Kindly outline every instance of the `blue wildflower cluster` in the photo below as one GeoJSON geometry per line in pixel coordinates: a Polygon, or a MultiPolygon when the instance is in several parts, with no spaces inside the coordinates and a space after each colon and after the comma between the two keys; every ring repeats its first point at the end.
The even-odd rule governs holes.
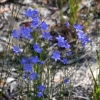
{"type": "MultiPolygon", "coordinates": [[[[34,29],[40,29],[41,31],[41,38],[47,41],[52,40],[52,37],[48,31],[48,24],[47,26],[46,22],[42,21],[42,22],[40,21],[39,14],[37,10],[28,9],[25,13],[26,18],[27,17],[29,17],[33,20],[30,23],[29,27],[22,26],[21,25],[19,30],[13,30],[11,36],[12,34],[12,37],[17,39],[24,38],[28,40],[34,40],[34,38],[32,34],[33,34],[34,30],[37,31],[34,29]]],[[[32,56],[24,58],[21,59],[20,62],[22,65],[23,69],[25,73],[24,78],[26,78],[30,80],[30,81],[35,80],[38,78],[38,74],[35,69],[34,66],[37,64],[44,64],[44,61],[41,61],[39,58],[39,56],[33,56],[32,54],[32,56]]],[[[84,27],[79,24],[78,25],[74,25],[75,30],[76,28],[76,33],[78,37],[78,38],[82,43],[83,47],[84,46],[89,42],[89,40],[85,33],[82,30],[83,28],[84,27]]],[[[70,45],[67,40],[66,40],[60,35],[57,36],[59,37],[56,37],[58,47],[67,49],[68,51],[66,55],[69,56],[71,55],[71,52],[69,51],[70,47],[70,45]]],[[[55,60],[56,61],[60,60],[63,64],[67,64],[68,62],[67,58],[61,58],[60,52],[58,51],[54,51],[52,54],[51,58],[55,60]]],[[[32,48],[35,53],[39,55],[40,54],[41,54],[43,50],[39,44],[37,43],[33,43],[32,48]]],[[[37,87],[38,91],[37,95],[38,97],[42,97],[43,96],[43,92],[45,88],[43,85],[41,85],[37,87]]],[[[18,46],[13,46],[13,52],[16,54],[20,53],[21,51],[20,47],[18,46]]],[[[67,22],[66,21],[65,26],[69,26],[71,25],[67,22]]],[[[67,80],[66,78],[65,83],[68,83],[68,79],[67,80]]]]}
{"type": "Polygon", "coordinates": [[[30,23],[29,27],[22,26],[21,25],[19,30],[13,30],[12,33],[12,37],[15,38],[20,39],[21,38],[25,38],[30,40],[31,38],[32,40],[32,32],[35,30],[33,29],[40,28],[42,32],[42,34],[41,38],[42,38],[46,40],[51,40],[52,38],[52,37],[48,31],[48,24],[47,26],[46,22],[42,21],[41,23],[39,16],[39,15],[37,10],[28,9],[25,13],[26,18],[27,17],[30,17],[32,20],[30,23]]]}
{"type": "Polygon", "coordinates": [[[31,28],[27,27],[29,28],[22,26],[21,25],[19,30],[13,30],[12,33],[12,37],[18,39],[23,38],[30,39],[28,40],[32,39],[32,37],[31,32],[32,32],[31,28]]]}
{"type": "Polygon", "coordinates": [[[38,75],[38,74],[34,72],[34,66],[33,68],[34,65],[43,63],[43,61],[39,60],[38,56],[30,56],[32,57],[22,58],[20,61],[22,65],[24,70],[25,70],[25,74],[27,74],[24,76],[28,76],[25,78],[28,78],[30,80],[36,80],[38,75]]]}
{"type": "MultiPolygon", "coordinates": [[[[13,38],[18,38],[16,39],[24,38],[29,39],[29,40],[33,38],[32,36],[32,32],[35,30],[33,29],[40,28],[42,33],[41,39],[42,38],[45,40],[52,40],[52,37],[48,31],[48,26],[44,21],[42,22],[41,23],[39,18],[38,11],[36,10],[32,10],[30,9],[26,11],[25,15],[26,17],[30,17],[32,20],[32,22],[31,22],[29,27],[21,26],[19,30],[13,30],[12,35],[13,38]]],[[[70,48],[70,45],[66,42],[68,41],[64,39],[64,36],[63,38],[60,34],[58,37],[55,38],[58,40],[58,47],[62,47],[68,49],[70,48]]],[[[59,52],[58,51],[56,52],[57,51],[53,52],[53,54],[51,58],[53,58],[55,61],[60,60],[61,60],[61,62],[65,64],[67,64],[67,59],[65,60],[66,59],[61,59],[60,56],[59,52]]],[[[42,51],[42,49],[38,43],[34,43],[33,46],[34,51],[40,54],[42,51]]],[[[36,62],[40,62],[36,59],[38,59],[38,55],[37,57],[33,58],[33,60],[34,58],[33,63],[36,64],[36,62]]],[[[16,53],[18,53],[18,51],[12,50],[16,53]]],[[[26,70],[26,67],[23,69],[26,70]]],[[[42,60],[41,63],[43,63],[42,60]]],[[[31,60],[32,62],[32,59],[31,60]]]]}
{"type": "Polygon", "coordinates": [[[89,42],[91,41],[89,39],[83,31],[82,29],[84,29],[82,28],[84,27],[79,24],[76,25],[74,25],[75,30],[76,28],[76,33],[78,37],[79,41],[80,40],[82,44],[82,46],[84,46],[89,42]]]}
{"type": "MultiPolygon", "coordinates": [[[[81,41],[82,45],[83,46],[84,46],[89,42],[91,41],[89,39],[83,31],[82,28],[83,30],[83,26],[82,26],[79,24],[76,25],[74,25],[72,26],[76,29],[76,33],[78,37],[78,40],[81,41]]],[[[70,45],[68,44],[67,40],[63,39],[65,38],[60,35],[57,37],[56,38],[58,41],[58,47],[62,47],[68,49],[70,49],[70,45]]],[[[66,58],[62,58],[62,60],[60,57],[60,55],[58,51],[54,51],[56,52],[53,52],[53,54],[51,58],[53,58],[55,61],[60,60],[61,60],[61,61],[63,64],[67,64],[68,60],[66,58]]],[[[69,50],[67,53],[67,56],[70,56],[72,54],[69,50]]],[[[67,26],[69,26],[71,25],[67,22],[66,21],[65,26],[69,27],[67,26]]]]}
{"type": "MultiPolygon", "coordinates": [[[[58,42],[58,47],[65,48],[66,49],[70,49],[70,44],[66,41],[68,40],[63,39],[65,38],[60,35],[57,37],[56,38],[58,42]]],[[[62,58],[61,60],[60,53],[58,51],[54,51],[52,56],[50,57],[56,61],[59,60],[64,64],[67,64],[68,61],[67,58],[62,58]]]]}
{"type": "MultiPolygon", "coordinates": [[[[42,34],[41,34],[42,36],[40,37],[46,40],[51,40],[52,38],[52,37],[48,31],[48,26],[44,21],[42,22],[40,21],[38,11],[36,10],[29,9],[25,12],[25,16],[28,17],[30,17],[32,20],[30,23],[29,27],[21,26],[20,25],[20,29],[16,30],[13,30],[11,36],[12,34],[12,37],[17,39],[24,38],[29,40],[33,39],[31,40],[34,40],[34,36],[33,38],[32,34],[36,28],[40,29],[42,34]]],[[[36,80],[38,76],[38,73],[36,73],[33,66],[35,66],[37,64],[44,64],[44,62],[38,59],[40,58],[37,56],[29,56],[31,57],[22,58],[20,61],[23,67],[23,69],[25,72],[24,78],[26,78],[30,80],[36,80]]],[[[33,46],[33,51],[39,54],[42,52],[42,49],[38,43],[34,43],[33,46]]],[[[16,54],[20,53],[21,51],[19,46],[13,46],[13,52],[16,54]]],[[[41,94],[40,92],[41,92],[40,90],[39,93],[37,94],[41,94]]]]}
{"type": "MultiPolygon", "coordinates": [[[[19,38],[23,37],[21,38],[31,39],[33,38],[31,34],[34,30],[34,29],[39,28],[40,28],[42,34],[41,38],[43,38],[45,40],[52,40],[52,37],[48,31],[48,26],[44,21],[42,22],[40,21],[38,11],[36,10],[28,9],[25,14],[26,17],[30,17],[32,20],[29,27],[27,27],[21,26],[19,30],[13,30],[12,34],[13,38],[21,39],[19,38]]],[[[89,40],[85,33],[82,31],[83,28],[84,27],[79,24],[75,25],[72,26],[76,29],[76,33],[78,37],[78,39],[82,42],[82,46],[85,46],[89,41],[89,40]]],[[[68,44],[67,40],[64,39],[64,36],[63,38],[60,34],[57,38],[56,36],[56,40],[58,41],[58,47],[64,48],[66,49],[70,49],[70,45],[68,44]]],[[[67,64],[67,60],[66,58],[62,58],[62,60],[60,57],[60,55],[58,51],[54,51],[51,57],[53,59],[56,61],[59,60],[61,60],[61,61],[63,64],[67,64]]],[[[40,47],[38,43],[34,43],[33,46],[34,51],[38,53],[41,53],[42,52],[42,48],[40,47]]],[[[65,26],[69,27],[67,26],[69,26],[71,25],[67,22],[66,21],[65,26]]],[[[67,55],[69,56],[72,54],[68,52],[67,51],[67,55]]],[[[16,53],[20,52],[18,51],[12,50],[16,53]]]]}
{"type": "MultiPolygon", "coordinates": [[[[81,41],[82,45],[83,46],[84,46],[89,42],[90,42],[89,38],[87,36],[83,31],[82,29],[85,28],[83,26],[79,24],[76,24],[72,26],[75,28],[77,36],[78,36],[78,40],[81,41]]],[[[69,26],[71,25],[67,22],[66,21],[65,26],[69,27],[67,26],[69,26]]]]}

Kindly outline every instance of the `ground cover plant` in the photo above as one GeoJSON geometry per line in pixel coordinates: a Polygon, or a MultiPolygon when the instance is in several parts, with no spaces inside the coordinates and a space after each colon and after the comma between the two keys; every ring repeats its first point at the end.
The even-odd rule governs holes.
{"type": "MultiPolygon", "coordinates": [[[[71,100],[72,90],[73,86],[72,81],[73,81],[72,76],[74,72],[64,72],[64,77],[60,76],[60,80],[55,80],[55,76],[57,71],[64,66],[67,69],[70,64],[70,62],[73,58],[74,66],[79,60],[80,55],[82,55],[80,52],[80,48],[84,49],[87,44],[90,43],[90,39],[88,35],[86,34],[84,30],[85,30],[84,26],[82,24],[78,23],[77,16],[78,4],[80,1],[75,5],[75,4],[76,3],[71,0],[69,0],[70,17],[69,21],[63,20],[63,14],[64,13],[60,12],[59,16],[61,24],[60,25],[68,32],[67,37],[64,33],[62,34],[58,33],[54,35],[51,33],[49,25],[45,22],[47,21],[43,20],[40,14],[37,9],[29,9],[25,10],[25,16],[26,18],[31,20],[31,21],[21,25],[16,29],[12,29],[9,33],[9,40],[5,50],[6,54],[2,57],[3,59],[0,76],[0,83],[2,83],[3,78],[4,80],[0,94],[1,98],[4,94],[5,87],[7,80],[7,78],[11,75],[11,71],[9,67],[7,67],[7,66],[11,66],[16,70],[17,76],[17,86],[11,86],[9,90],[10,96],[14,90],[15,87],[17,87],[18,100],[34,100],[32,99],[39,100],[53,100],[54,97],[57,96],[58,100],[71,100]],[[6,65],[7,69],[6,74],[4,79],[3,77],[4,67],[2,66],[6,65]],[[54,87],[54,81],[56,82],[60,81],[60,83],[56,90],[54,87]],[[12,42],[15,41],[16,45],[12,42]],[[21,44],[21,41],[25,41],[23,42],[21,44]],[[5,59],[7,60],[5,63],[5,59]],[[51,49],[49,48],[52,47],[51,49]]],[[[99,100],[99,96],[100,90],[99,84],[94,77],[93,73],[90,66],[89,66],[94,82],[94,93],[91,97],[91,99],[95,100],[99,100]]],[[[99,54],[97,50],[97,59],[99,63],[99,54]]],[[[17,18],[20,9],[19,9],[15,17],[17,18]]],[[[62,6],[64,1],[61,1],[61,6],[62,6]]],[[[98,76],[98,82],[99,80],[99,74],[98,76]]],[[[12,82],[13,84],[13,79],[12,82]]]]}
{"type": "MultiPolygon", "coordinates": [[[[51,60],[51,59],[55,61],[55,63],[58,61],[62,62],[63,64],[67,64],[67,57],[61,57],[60,52],[57,50],[52,51],[52,53],[51,55],[47,55],[48,53],[47,48],[49,44],[48,41],[52,41],[53,36],[51,36],[48,30],[49,27],[48,26],[46,23],[46,22],[40,20],[38,11],[36,10],[28,9],[25,14],[26,17],[31,17],[32,19],[32,21],[28,27],[24,26],[20,26],[20,29],[16,30],[12,30],[11,36],[16,39],[20,39],[19,40],[23,38],[26,39],[26,44],[22,47],[18,45],[19,46],[14,45],[12,49],[14,53],[14,59],[18,58],[17,59],[20,64],[19,68],[18,66],[18,71],[19,77],[23,77],[25,82],[27,86],[27,91],[28,91],[27,95],[27,99],[31,99],[33,98],[38,100],[39,99],[43,100],[45,94],[48,97],[46,98],[50,98],[49,95],[51,86],[50,85],[50,73],[53,73],[50,71],[49,64],[49,60],[51,60]],[[41,48],[41,44],[43,42],[44,44],[41,48]],[[47,70],[47,73],[44,73],[44,70],[47,70]],[[46,74],[45,78],[44,76],[43,78],[43,74],[46,74]],[[38,29],[40,33],[37,32],[38,29]],[[39,38],[39,34],[41,34],[40,36],[39,38]],[[30,42],[31,40],[31,44],[30,42]]],[[[85,34],[82,30],[83,26],[79,25],[81,24],[77,24],[73,26],[76,30],[76,32],[78,39],[82,44],[82,46],[85,46],[89,41],[88,37],[85,34]]],[[[70,48],[70,44],[68,44],[67,40],[66,40],[60,35],[59,35],[55,38],[57,41],[57,45],[58,47],[67,49],[66,55],[67,53],[68,55],[69,57],[71,53],[70,48]]],[[[67,21],[65,24],[66,27],[69,27],[70,25],[67,21]]],[[[67,79],[65,79],[64,83],[67,84],[69,80],[67,79]]]]}

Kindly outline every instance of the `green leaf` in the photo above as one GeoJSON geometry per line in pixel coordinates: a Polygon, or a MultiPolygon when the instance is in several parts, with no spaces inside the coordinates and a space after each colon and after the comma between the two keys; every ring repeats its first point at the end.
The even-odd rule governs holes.
{"type": "Polygon", "coordinates": [[[100,87],[98,87],[98,90],[97,88],[96,93],[99,93],[100,91],[100,87]]]}

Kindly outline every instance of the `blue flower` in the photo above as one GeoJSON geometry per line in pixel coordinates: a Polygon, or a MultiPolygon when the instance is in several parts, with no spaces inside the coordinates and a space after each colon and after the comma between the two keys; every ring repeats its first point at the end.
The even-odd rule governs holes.
{"type": "Polygon", "coordinates": [[[45,88],[43,85],[39,85],[37,88],[39,89],[37,90],[43,92],[45,88]]]}
{"type": "Polygon", "coordinates": [[[25,16],[27,17],[31,17],[32,15],[32,11],[33,10],[29,9],[25,11],[25,16]]]}
{"type": "Polygon", "coordinates": [[[37,74],[33,72],[30,74],[29,73],[30,80],[36,80],[36,79],[38,75],[39,74],[37,74]]]}
{"type": "Polygon", "coordinates": [[[41,49],[39,45],[35,43],[33,46],[34,50],[38,53],[41,53],[42,49],[42,47],[41,49]]]}
{"type": "Polygon", "coordinates": [[[20,35],[20,30],[13,30],[11,35],[12,35],[13,38],[15,38],[19,39],[21,34],[20,35]]]}
{"type": "Polygon", "coordinates": [[[84,27],[79,24],[76,25],[74,25],[74,28],[77,30],[82,30],[83,28],[84,27]]]}
{"type": "Polygon", "coordinates": [[[51,40],[52,38],[52,37],[49,32],[42,32],[42,37],[40,38],[44,38],[46,40],[51,40]]]}
{"type": "Polygon", "coordinates": [[[82,45],[83,46],[85,46],[89,41],[90,43],[90,39],[87,37],[85,37],[82,41],[81,39],[82,45]]]}
{"type": "Polygon", "coordinates": [[[13,52],[16,54],[20,53],[21,51],[19,47],[17,46],[13,46],[13,52]]]}
{"type": "Polygon", "coordinates": [[[29,39],[32,39],[32,35],[30,33],[33,31],[28,27],[29,28],[24,27],[20,27],[21,35],[21,37],[31,40],[29,39]]]}
{"type": "Polygon", "coordinates": [[[60,60],[60,55],[58,51],[54,51],[56,52],[53,52],[53,54],[51,58],[53,58],[55,61],[60,60]]]}
{"type": "Polygon", "coordinates": [[[24,64],[23,68],[27,73],[31,71],[32,71],[32,65],[30,64],[24,64]]]}
{"type": "Polygon", "coordinates": [[[32,20],[31,25],[31,27],[36,28],[38,27],[38,21],[34,20],[32,20]]]}
{"type": "Polygon", "coordinates": [[[38,92],[37,95],[38,97],[42,97],[43,95],[43,93],[42,92],[38,92]]]}
{"type": "Polygon", "coordinates": [[[67,40],[64,40],[64,36],[63,38],[60,34],[58,37],[55,38],[58,40],[58,46],[60,47],[64,47],[68,49],[70,48],[70,46],[67,42],[67,40]]]}
{"type": "Polygon", "coordinates": [[[66,39],[65,42],[64,46],[67,50],[68,48],[69,50],[70,46],[67,42],[66,39]]]}
{"type": "Polygon", "coordinates": [[[64,81],[65,84],[68,84],[69,83],[69,79],[67,77],[64,81]]]}
{"type": "Polygon", "coordinates": [[[40,26],[41,30],[47,30],[48,29],[48,25],[44,22],[41,22],[40,26]]]}
{"type": "Polygon", "coordinates": [[[38,16],[38,11],[36,10],[32,10],[32,14],[35,16],[38,16]]]}
{"type": "Polygon", "coordinates": [[[36,63],[40,62],[40,59],[39,61],[38,56],[34,56],[36,57],[33,56],[31,57],[30,58],[30,62],[34,64],[38,64],[36,63]]]}
{"type": "Polygon", "coordinates": [[[61,60],[63,64],[67,64],[68,60],[67,59],[63,59],[61,60]]]}
{"type": "Polygon", "coordinates": [[[81,39],[87,36],[86,35],[83,31],[82,31],[80,31],[75,34],[77,34],[79,39],[81,39]]]}
{"type": "Polygon", "coordinates": [[[20,61],[22,65],[28,64],[29,61],[27,59],[23,58],[20,60],[20,61]]]}
{"type": "Polygon", "coordinates": [[[38,27],[39,23],[39,17],[35,16],[32,17],[31,27],[36,28],[38,27]]]}
{"type": "Polygon", "coordinates": [[[89,42],[91,41],[89,39],[83,31],[80,31],[76,34],[78,35],[78,39],[82,42],[82,46],[84,46],[89,42]]]}
{"type": "Polygon", "coordinates": [[[65,24],[65,26],[69,26],[70,25],[67,21],[65,24]]]}
{"type": "Polygon", "coordinates": [[[64,41],[60,42],[62,41],[58,41],[58,46],[61,47],[65,47],[65,42],[64,41]]]}
{"type": "Polygon", "coordinates": [[[55,38],[58,40],[58,46],[60,47],[64,47],[65,45],[64,36],[63,38],[60,34],[58,37],[55,38]]]}
{"type": "Polygon", "coordinates": [[[63,38],[60,34],[58,37],[55,38],[60,42],[63,42],[64,40],[64,36],[63,38]]]}
{"type": "Polygon", "coordinates": [[[25,16],[28,17],[37,16],[38,15],[38,11],[36,10],[29,9],[25,11],[25,16]]]}

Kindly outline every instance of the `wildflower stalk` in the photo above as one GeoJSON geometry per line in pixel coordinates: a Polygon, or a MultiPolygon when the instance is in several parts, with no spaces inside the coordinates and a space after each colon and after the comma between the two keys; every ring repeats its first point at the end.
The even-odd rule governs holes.
{"type": "Polygon", "coordinates": [[[92,76],[94,83],[94,98],[93,96],[94,99],[92,100],[99,100],[99,96],[97,92],[96,94],[96,92],[98,88],[98,84],[95,78],[92,70],[89,64],[88,62],[88,64],[89,68],[92,75],[92,76]]]}

